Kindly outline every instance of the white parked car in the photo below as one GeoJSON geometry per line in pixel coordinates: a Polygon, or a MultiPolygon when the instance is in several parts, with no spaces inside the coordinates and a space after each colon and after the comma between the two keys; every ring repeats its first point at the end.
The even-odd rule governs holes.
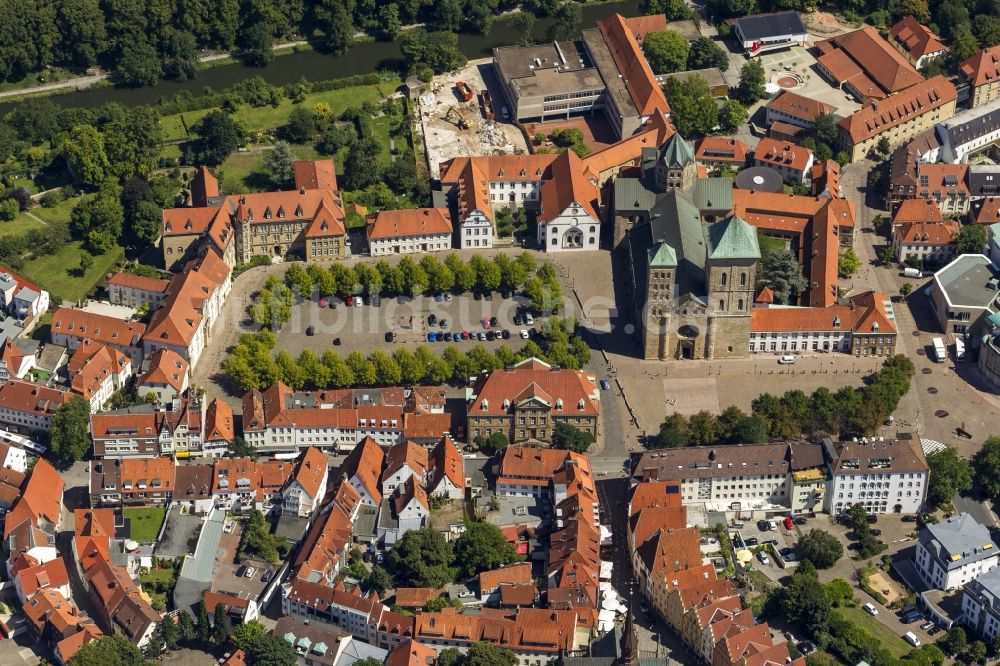
{"type": "Polygon", "coordinates": [[[863,607],[866,612],[873,616],[878,616],[878,609],[871,603],[866,603],[863,607]]]}
{"type": "Polygon", "coordinates": [[[354,299],[354,306],[357,307],[362,307],[364,303],[363,298],[364,297],[359,296],[355,296],[354,299]]]}
{"type": "Polygon", "coordinates": [[[769,557],[763,550],[759,550],[757,554],[758,558],[763,565],[769,565],[769,557]]]}
{"type": "Polygon", "coordinates": [[[529,313],[525,313],[525,323],[529,326],[533,325],[534,324],[534,320],[533,316],[529,313]]]}
{"type": "Polygon", "coordinates": [[[247,569],[245,575],[248,578],[252,579],[256,573],[256,569],[253,567],[247,567],[247,569]]]}
{"type": "Polygon", "coordinates": [[[793,355],[782,355],[778,360],[778,364],[794,364],[796,361],[796,357],[793,355]]]}
{"type": "Polygon", "coordinates": [[[527,330],[523,329],[521,329],[519,334],[522,339],[528,339],[529,337],[527,330]]]}

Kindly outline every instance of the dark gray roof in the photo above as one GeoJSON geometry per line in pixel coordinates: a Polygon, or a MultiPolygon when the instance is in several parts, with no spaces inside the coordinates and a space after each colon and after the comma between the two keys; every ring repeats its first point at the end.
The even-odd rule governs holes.
{"type": "Polygon", "coordinates": [[[656,198],[655,193],[645,188],[639,178],[629,177],[619,177],[614,180],[614,206],[616,212],[648,211],[654,206],[656,198]]]}
{"type": "Polygon", "coordinates": [[[969,165],[967,178],[970,195],[974,197],[987,196],[992,196],[1000,194],[1000,165],[983,164],[969,165]]]}
{"type": "Polygon", "coordinates": [[[786,474],[789,470],[789,444],[763,444],[759,445],[733,445],[709,447],[690,447],[647,452],[641,456],[633,472],[633,480],[678,480],[688,478],[710,478],[720,476],[772,474],[786,474]]]}
{"type": "Polygon", "coordinates": [[[967,565],[996,556],[1000,552],[991,538],[989,530],[965,512],[936,524],[927,525],[920,531],[919,540],[945,570],[959,569],[967,565]]]}
{"type": "Polygon", "coordinates": [[[758,39],[767,39],[785,35],[797,35],[807,33],[806,29],[798,12],[794,11],[783,11],[749,16],[738,19],[734,22],[744,37],[749,40],[758,39]]]}
{"type": "Polygon", "coordinates": [[[735,180],[735,184],[739,189],[765,192],[782,192],[784,184],[781,174],[773,168],[765,166],[754,166],[740,171],[735,180]]]}
{"type": "Polygon", "coordinates": [[[988,258],[981,254],[965,254],[956,258],[947,266],[936,273],[934,277],[935,281],[944,292],[951,305],[971,307],[991,307],[1000,292],[1000,286],[991,282],[997,278],[988,258]]]}
{"type": "Polygon", "coordinates": [[[733,206],[732,192],[733,186],[733,179],[728,177],[713,177],[711,178],[700,178],[695,181],[692,201],[697,208],[702,211],[720,210],[731,211],[733,206]]]}
{"type": "Polygon", "coordinates": [[[938,125],[938,130],[943,136],[949,139],[952,146],[965,144],[1000,129],[1000,98],[957,114],[938,125]]]}

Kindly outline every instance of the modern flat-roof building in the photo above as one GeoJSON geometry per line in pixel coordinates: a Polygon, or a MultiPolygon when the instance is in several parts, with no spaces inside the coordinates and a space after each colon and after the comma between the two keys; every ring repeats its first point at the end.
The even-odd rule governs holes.
{"type": "Polygon", "coordinates": [[[583,31],[580,42],[561,42],[523,47],[504,47],[494,49],[494,65],[508,101],[512,118],[518,122],[550,120],[603,111],[620,139],[631,135],[654,114],[669,114],[669,106],[659,84],[642,52],[630,22],[619,14],[615,14],[599,21],[597,28],[583,31]]]}
{"type": "Polygon", "coordinates": [[[976,577],[996,567],[1000,561],[1000,550],[992,540],[989,530],[966,512],[940,522],[926,525],[920,530],[914,563],[917,571],[927,585],[934,589],[951,590],[964,586],[976,577]]]}
{"type": "Polygon", "coordinates": [[[794,11],[783,11],[753,15],[736,19],[733,24],[733,33],[747,55],[752,56],[797,45],[803,46],[807,39],[807,30],[798,12],[794,11]]]}
{"type": "Polygon", "coordinates": [[[931,303],[941,331],[961,337],[966,336],[975,348],[986,329],[986,318],[997,311],[997,298],[1000,294],[1000,274],[984,254],[964,254],[957,257],[935,274],[931,286],[931,303]]]}

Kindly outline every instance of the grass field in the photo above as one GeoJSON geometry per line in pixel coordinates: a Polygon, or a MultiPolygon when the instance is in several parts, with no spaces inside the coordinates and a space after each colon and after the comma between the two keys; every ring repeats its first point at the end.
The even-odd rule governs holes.
{"type": "Polygon", "coordinates": [[[757,235],[762,257],[766,256],[774,252],[788,249],[788,245],[786,241],[767,236],[758,230],[757,235]]]}
{"type": "Polygon", "coordinates": [[[872,617],[860,607],[845,607],[837,609],[846,619],[870,632],[877,640],[898,659],[909,652],[912,648],[901,638],[884,625],[872,617]]]}
{"type": "Polygon", "coordinates": [[[136,508],[124,509],[124,517],[130,520],[130,538],[136,541],[143,542],[155,541],[165,518],[165,509],[157,507],[149,508],[136,508]]]}
{"type": "Polygon", "coordinates": [[[66,200],[51,208],[44,208],[40,206],[36,206],[27,213],[20,213],[14,220],[7,222],[0,222],[0,236],[17,235],[31,230],[44,228],[46,223],[68,223],[73,209],[80,199],[75,197],[66,200]]]}
{"type": "MultiPolygon", "coordinates": [[[[319,103],[329,104],[333,115],[338,115],[350,107],[359,106],[367,100],[376,101],[392,93],[400,84],[399,80],[394,79],[375,85],[360,86],[308,94],[300,105],[312,109],[319,103]]],[[[281,101],[277,107],[268,106],[259,108],[243,105],[233,114],[233,118],[241,123],[249,131],[272,130],[284,124],[295,105],[287,98],[281,101]]],[[[184,128],[184,122],[189,128],[214,109],[206,109],[161,117],[161,125],[165,142],[189,138],[184,128]]]]}
{"type": "MultiPolygon", "coordinates": [[[[264,165],[264,161],[270,148],[266,147],[261,152],[253,153],[242,153],[238,152],[231,154],[221,166],[220,191],[225,194],[232,194],[246,192],[258,192],[271,191],[273,187],[267,170],[264,165]]],[[[291,150],[296,159],[305,160],[320,159],[324,157],[318,153],[312,145],[304,145],[296,144],[291,146],[291,150]]],[[[342,158],[337,164],[337,172],[342,173],[342,158]]]]}
{"type": "Polygon", "coordinates": [[[116,248],[103,255],[95,257],[93,264],[82,276],[78,275],[80,259],[86,252],[78,240],[66,245],[57,253],[36,258],[28,262],[22,272],[28,278],[38,283],[52,294],[53,304],[57,304],[62,300],[77,301],[87,296],[123,254],[122,248],[116,248]]]}

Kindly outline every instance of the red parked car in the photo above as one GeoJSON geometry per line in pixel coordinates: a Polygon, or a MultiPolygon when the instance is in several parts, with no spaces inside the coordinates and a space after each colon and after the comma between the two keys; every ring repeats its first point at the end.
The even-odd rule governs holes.
{"type": "Polygon", "coordinates": [[[346,305],[349,307],[353,306],[354,299],[352,296],[348,296],[345,300],[346,305]]]}
{"type": "Polygon", "coordinates": [[[793,526],[793,521],[791,517],[785,517],[784,520],[784,525],[785,529],[789,531],[793,530],[794,524],[793,526]]]}

